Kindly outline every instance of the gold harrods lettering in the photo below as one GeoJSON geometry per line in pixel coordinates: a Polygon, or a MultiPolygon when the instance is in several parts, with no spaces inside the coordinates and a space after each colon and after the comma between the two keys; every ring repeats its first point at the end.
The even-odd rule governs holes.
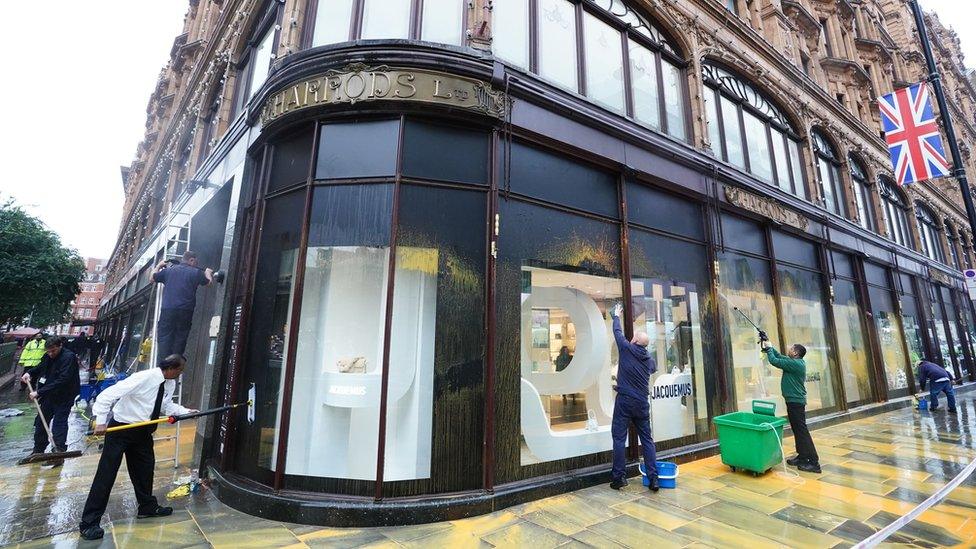
{"type": "Polygon", "coordinates": [[[490,116],[505,117],[511,102],[502,92],[493,90],[484,82],[463,77],[417,69],[394,69],[384,66],[370,68],[363,65],[351,65],[342,70],[331,70],[326,73],[301,80],[271,95],[264,104],[261,115],[262,124],[294,111],[317,106],[337,104],[353,104],[363,101],[385,100],[426,102],[474,110],[490,116]]]}
{"type": "Polygon", "coordinates": [[[807,218],[798,213],[783,206],[769,199],[752,194],[734,186],[726,185],[724,189],[726,197],[732,204],[747,210],[764,216],[776,222],[794,227],[804,231],[806,230],[809,222],[807,218]]]}

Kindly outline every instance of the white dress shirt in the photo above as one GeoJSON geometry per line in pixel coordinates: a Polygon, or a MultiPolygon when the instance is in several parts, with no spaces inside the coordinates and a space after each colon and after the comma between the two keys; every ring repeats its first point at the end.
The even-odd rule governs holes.
{"type": "Polygon", "coordinates": [[[160,410],[160,417],[190,413],[189,409],[181,406],[172,401],[172,396],[176,386],[175,380],[166,380],[160,368],[154,367],[136,373],[102,391],[91,408],[95,415],[97,425],[107,425],[110,413],[115,421],[121,423],[132,423],[150,420],[160,385],[165,381],[163,398],[160,410]]]}

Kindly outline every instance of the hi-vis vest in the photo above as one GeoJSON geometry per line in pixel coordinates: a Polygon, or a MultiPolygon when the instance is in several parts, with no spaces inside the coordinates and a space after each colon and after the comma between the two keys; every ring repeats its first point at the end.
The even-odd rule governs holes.
{"type": "Polygon", "coordinates": [[[25,368],[31,368],[37,366],[42,359],[45,353],[45,342],[42,340],[31,339],[25,346],[20,356],[19,363],[25,368]]]}

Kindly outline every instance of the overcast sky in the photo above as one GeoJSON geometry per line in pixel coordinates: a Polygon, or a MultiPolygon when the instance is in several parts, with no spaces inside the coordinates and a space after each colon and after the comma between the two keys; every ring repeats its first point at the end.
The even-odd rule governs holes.
{"type": "MultiPolygon", "coordinates": [[[[64,242],[84,256],[109,258],[118,232],[123,197],[119,166],[129,164],[144,133],[146,103],[167,58],[173,40],[181,31],[187,0],[50,0],[43,2],[9,2],[4,5],[4,19],[10,22],[0,34],[0,51],[6,52],[0,61],[0,74],[4,75],[0,91],[0,197],[12,196],[62,236],[64,242]]],[[[957,23],[969,67],[976,66],[976,2],[969,0],[921,0],[925,10],[936,10],[944,24],[957,23]]]]}

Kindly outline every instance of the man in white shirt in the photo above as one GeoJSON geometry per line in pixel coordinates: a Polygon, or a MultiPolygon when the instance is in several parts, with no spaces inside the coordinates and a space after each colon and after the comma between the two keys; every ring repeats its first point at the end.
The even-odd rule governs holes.
{"type": "Polygon", "coordinates": [[[158,367],[136,373],[100,393],[92,407],[95,418],[95,434],[106,434],[97,470],[84,509],[80,525],[81,537],[87,540],[101,539],[105,533],[99,525],[124,455],[138,503],[138,519],[172,515],[172,507],[161,507],[152,493],[155,462],[152,433],[156,430],[156,424],[106,433],[106,428],[160,418],[161,413],[167,416],[196,412],[172,402],[176,381],[186,365],[183,355],[173,354],[162,360],[158,367]]]}

